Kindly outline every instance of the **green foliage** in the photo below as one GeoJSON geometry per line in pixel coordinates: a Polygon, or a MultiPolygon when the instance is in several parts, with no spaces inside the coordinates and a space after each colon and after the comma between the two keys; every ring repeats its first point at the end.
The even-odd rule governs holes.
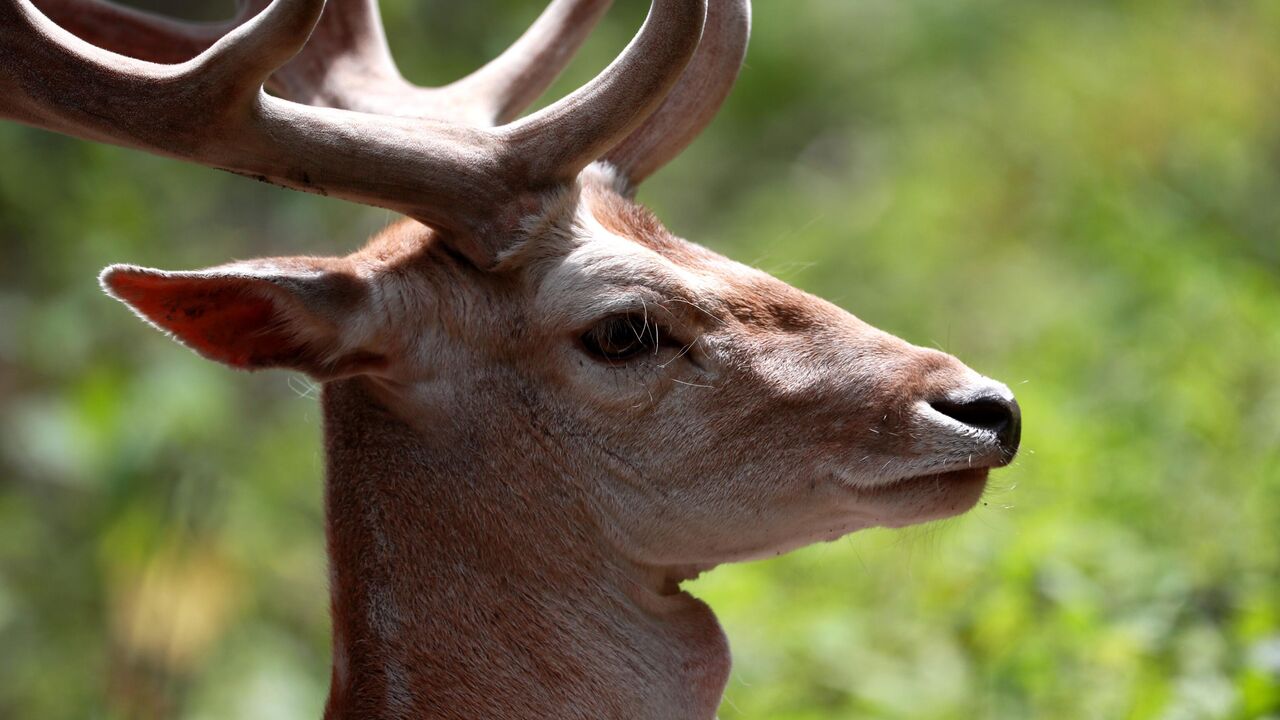
{"type": "MultiPolygon", "coordinates": [[[[965,517],[912,531],[870,531],[771,561],[720,568],[692,585],[720,613],[736,657],[721,718],[1179,719],[1280,717],[1280,123],[1280,6],[1273,2],[973,0],[759,0],[752,50],[740,86],[712,130],[642,193],[675,231],[831,299],[895,334],[947,350],[1017,390],[1027,418],[1023,457],[998,475],[983,504],[965,517]]],[[[192,268],[250,255],[345,252],[390,216],[154,158],[0,124],[0,647],[0,717],[319,717],[329,668],[317,412],[308,384],[279,374],[238,376],[198,359],[144,328],[96,289],[93,274],[110,261],[192,268]]],[[[388,28],[409,77],[445,82],[499,50],[539,9],[529,0],[385,2],[388,28]]],[[[588,78],[621,47],[643,13],[643,2],[621,2],[553,95],[588,78]]]]}

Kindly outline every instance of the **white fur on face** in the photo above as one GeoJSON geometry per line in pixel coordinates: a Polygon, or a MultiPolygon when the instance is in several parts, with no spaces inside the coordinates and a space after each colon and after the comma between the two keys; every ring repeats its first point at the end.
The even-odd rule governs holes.
{"type": "MultiPolygon", "coordinates": [[[[605,228],[587,212],[581,212],[573,244],[542,277],[531,304],[533,320],[543,329],[565,395],[561,400],[594,439],[627,462],[600,475],[599,488],[623,533],[652,561],[696,564],[763,556],[874,525],[898,524],[961,511],[976,499],[974,482],[953,489],[929,479],[925,490],[894,486],[910,478],[985,465],[990,459],[989,439],[972,436],[919,398],[885,387],[913,379],[911,365],[923,350],[873,329],[842,311],[754,270],[698,249],[698,262],[686,264],[605,228]],[[672,345],[626,363],[606,364],[585,356],[572,340],[604,317],[639,313],[675,339],[672,345]],[[752,318],[733,314],[733,296],[772,286],[783,301],[798,303],[795,314],[812,319],[813,328],[792,331],[755,324],[752,318]],[[888,408],[876,398],[903,396],[899,407],[888,408]]],[[[958,385],[982,382],[978,375],[951,359],[947,360],[958,385]]]]}
{"type": "MultiPolygon", "coordinates": [[[[566,220],[531,222],[535,236],[511,253],[500,287],[452,288],[414,299],[415,283],[373,296],[403,317],[418,317],[414,379],[395,388],[414,416],[457,424],[500,425],[514,420],[506,385],[532,406],[564,472],[577,474],[621,543],[652,564],[702,565],[771,554],[875,525],[899,525],[962,512],[976,500],[986,474],[943,475],[996,464],[999,450],[991,439],[935,411],[929,401],[962,395],[992,384],[947,355],[909,345],[767,275],[681,241],[653,244],[622,236],[598,220],[585,197],[566,220]],[[606,361],[586,353],[579,338],[597,323],[615,315],[634,315],[655,326],[662,342],[651,352],[623,361],[606,361]]],[[[516,422],[509,432],[526,432],[530,423],[516,422]]]]}

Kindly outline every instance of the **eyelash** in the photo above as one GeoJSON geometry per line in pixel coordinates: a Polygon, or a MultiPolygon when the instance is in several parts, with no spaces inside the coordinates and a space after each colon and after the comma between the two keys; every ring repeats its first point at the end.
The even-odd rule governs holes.
{"type": "Polygon", "coordinates": [[[580,342],[584,350],[598,359],[608,362],[623,362],[631,360],[647,352],[652,353],[665,346],[677,346],[669,334],[646,316],[629,313],[610,316],[598,322],[580,337],[580,342]]]}

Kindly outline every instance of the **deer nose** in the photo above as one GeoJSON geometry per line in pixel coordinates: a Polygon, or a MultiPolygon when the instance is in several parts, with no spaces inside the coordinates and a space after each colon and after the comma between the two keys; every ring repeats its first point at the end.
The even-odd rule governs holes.
{"type": "Polygon", "coordinates": [[[1007,461],[1011,461],[1019,448],[1021,432],[1021,411],[1016,399],[1006,390],[992,388],[958,401],[948,400],[931,402],[930,406],[936,411],[969,427],[994,435],[1007,461]]]}

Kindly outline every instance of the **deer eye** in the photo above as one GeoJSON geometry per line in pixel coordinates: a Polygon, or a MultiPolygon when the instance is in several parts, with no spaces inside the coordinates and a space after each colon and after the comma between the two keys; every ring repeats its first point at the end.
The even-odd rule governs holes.
{"type": "Polygon", "coordinates": [[[621,361],[631,359],[645,352],[654,352],[661,344],[659,328],[652,320],[644,316],[635,314],[624,314],[605,318],[581,336],[581,342],[586,351],[598,358],[610,361],[621,361]]]}

